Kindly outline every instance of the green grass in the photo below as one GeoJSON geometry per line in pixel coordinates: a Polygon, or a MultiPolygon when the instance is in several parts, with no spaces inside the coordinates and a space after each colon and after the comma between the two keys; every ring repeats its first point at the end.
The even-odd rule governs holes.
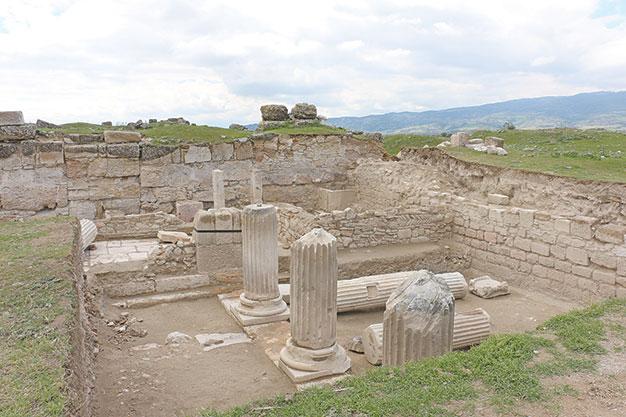
{"type": "Polygon", "coordinates": [[[72,233],[68,218],[55,217],[21,222],[0,222],[0,417],[34,416],[51,417],[63,415],[68,405],[64,367],[68,362],[71,352],[71,346],[68,328],[72,323],[74,295],[73,286],[70,277],[72,267],[69,258],[72,248],[72,233]]]}
{"type": "MultiPolygon", "coordinates": [[[[477,131],[471,136],[483,138],[490,136],[497,136],[505,139],[505,147],[509,154],[505,157],[481,153],[465,148],[446,148],[447,153],[464,160],[502,167],[520,169],[576,178],[620,182],[626,182],[626,134],[602,130],[552,129],[545,130],[509,130],[501,132],[487,131],[477,131]]],[[[431,146],[448,139],[436,136],[392,135],[385,138],[385,146],[388,152],[395,154],[402,147],[415,147],[420,148],[426,145],[431,146]]]]}
{"type": "Polygon", "coordinates": [[[511,414],[517,406],[529,402],[539,402],[548,408],[554,405],[550,402],[559,396],[576,393],[570,386],[563,385],[547,388],[541,381],[548,376],[565,375],[575,372],[588,372],[594,369],[596,361],[593,355],[602,351],[598,348],[600,340],[605,336],[605,328],[601,318],[607,314],[626,315],[626,299],[604,302],[585,309],[556,316],[534,333],[493,335],[480,345],[466,351],[459,351],[409,364],[399,368],[385,367],[372,369],[364,375],[346,378],[334,385],[308,389],[288,397],[279,397],[224,411],[206,410],[200,414],[205,417],[272,416],[421,416],[456,416],[459,410],[471,410],[477,402],[488,404],[498,412],[511,414]],[[585,321],[598,321],[599,325],[593,324],[594,331],[586,331],[585,321]],[[573,335],[577,329],[581,335],[573,335]]]}

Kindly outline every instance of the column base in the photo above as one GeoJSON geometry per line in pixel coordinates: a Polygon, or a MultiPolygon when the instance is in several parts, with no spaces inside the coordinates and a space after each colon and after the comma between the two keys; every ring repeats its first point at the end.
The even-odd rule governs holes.
{"type": "Polygon", "coordinates": [[[239,298],[219,296],[220,301],[228,313],[243,327],[281,321],[289,320],[289,308],[280,296],[272,300],[260,301],[246,299],[243,293],[239,298]]]}
{"type": "Polygon", "coordinates": [[[342,374],[348,371],[351,366],[351,362],[344,349],[336,343],[329,348],[319,349],[310,349],[297,346],[290,337],[285,346],[281,351],[278,365],[294,383],[301,383],[320,378],[329,376],[342,374]]]}

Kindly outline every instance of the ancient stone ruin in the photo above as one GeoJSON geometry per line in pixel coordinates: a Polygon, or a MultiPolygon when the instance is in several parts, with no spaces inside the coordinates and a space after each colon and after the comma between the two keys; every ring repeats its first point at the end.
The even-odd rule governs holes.
{"type": "MultiPolygon", "coordinates": [[[[313,124],[316,133],[322,120],[313,104],[300,103],[293,106],[271,105],[261,107],[261,128],[237,139],[208,143],[155,144],[139,127],[87,135],[62,133],[46,124],[28,125],[20,112],[0,112],[0,215],[12,219],[47,215],[78,217],[75,248],[77,285],[90,314],[84,332],[97,336],[98,346],[83,346],[96,379],[84,378],[85,394],[98,415],[125,415],[138,406],[145,415],[158,408],[165,416],[206,407],[228,407],[292,392],[301,387],[365,373],[375,365],[396,366],[480,344],[492,333],[531,330],[537,323],[583,302],[626,295],[626,184],[585,181],[482,165],[457,159],[439,149],[403,149],[399,156],[387,155],[379,139],[349,132],[294,134],[275,133],[268,128],[313,124]],[[237,390],[222,390],[225,379],[237,390]]],[[[504,144],[498,137],[479,141],[458,131],[445,146],[463,146],[504,156],[504,144]]],[[[173,118],[171,125],[189,123],[173,118]]]]}

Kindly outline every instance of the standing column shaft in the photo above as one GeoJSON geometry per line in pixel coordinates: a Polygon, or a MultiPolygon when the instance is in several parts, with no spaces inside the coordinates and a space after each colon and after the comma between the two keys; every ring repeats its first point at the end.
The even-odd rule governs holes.
{"type": "Polygon", "coordinates": [[[319,349],[332,346],[336,340],[337,302],[337,258],[336,239],[322,229],[314,229],[311,233],[307,234],[293,245],[292,252],[290,299],[291,309],[291,336],[296,345],[313,349],[319,349]]]}
{"type": "Polygon", "coordinates": [[[253,170],[251,178],[251,204],[259,204],[263,202],[263,186],[262,173],[257,170],[253,170]]]}
{"type": "Polygon", "coordinates": [[[278,279],[277,216],[276,207],[269,205],[258,204],[245,207],[243,211],[242,226],[243,260],[243,276],[245,297],[251,300],[266,300],[273,299],[279,296],[278,279]]]}
{"type": "Polygon", "coordinates": [[[344,373],[350,368],[351,362],[344,349],[336,343],[337,299],[337,253],[335,237],[318,227],[306,234],[292,245],[290,298],[291,306],[291,315],[290,319],[291,335],[280,354],[279,367],[296,383],[326,376],[344,373]]]}
{"type": "Polygon", "coordinates": [[[212,173],[213,198],[214,204],[214,208],[224,208],[225,206],[224,180],[223,175],[223,171],[216,169],[212,173]]]}

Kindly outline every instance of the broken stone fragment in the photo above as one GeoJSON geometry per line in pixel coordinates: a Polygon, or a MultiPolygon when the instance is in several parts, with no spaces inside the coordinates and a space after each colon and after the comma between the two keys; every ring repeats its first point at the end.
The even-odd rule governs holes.
{"type": "Polygon", "coordinates": [[[176,331],[168,334],[166,338],[166,343],[167,345],[174,344],[181,344],[186,343],[192,340],[191,336],[181,332],[176,331]]]}
{"type": "Polygon", "coordinates": [[[470,280],[469,285],[470,292],[482,298],[493,298],[499,296],[510,294],[508,287],[508,283],[505,281],[499,281],[495,280],[488,276],[482,276],[470,280]]]}
{"type": "Polygon", "coordinates": [[[348,345],[347,349],[353,352],[362,354],[364,351],[363,341],[361,336],[355,336],[348,345]]]}
{"type": "Polygon", "coordinates": [[[187,242],[191,242],[191,237],[184,232],[170,231],[158,231],[157,236],[160,242],[168,243],[187,242]]]}
{"type": "Polygon", "coordinates": [[[214,333],[210,334],[199,334],[195,336],[195,339],[204,347],[203,351],[208,351],[214,349],[234,344],[251,342],[251,339],[244,333],[214,333]]]}
{"type": "Polygon", "coordinates": [[[485,145],[489,146],[493,146],[499,148],[503,148],[504,144],[504,139],[497,137],[487,137],[485,140],[485,145]]]}

